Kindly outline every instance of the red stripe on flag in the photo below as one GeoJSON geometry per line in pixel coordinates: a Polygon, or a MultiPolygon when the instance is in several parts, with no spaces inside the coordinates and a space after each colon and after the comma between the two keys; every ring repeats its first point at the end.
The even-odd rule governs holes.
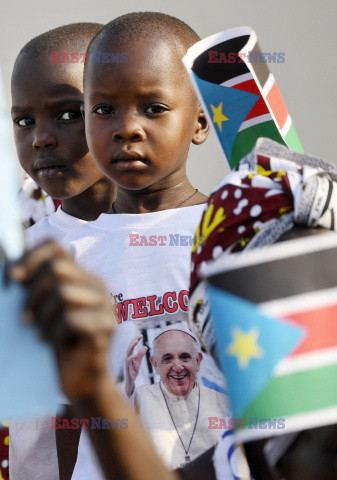
{"type": "Polygon", "coordinates": [[[269,113],[269,109],[262,96],[256,84],[254,79],[246,81],[231,87],[239,90],[244,91],[258,95],[260,97],[248,115],[245,119],[245,121],[255,117],[269,113]]]}
{"type": "Polygon", "coordinates": [[[337,347],[337,305],[325,307],[319,308],[292,314],[287,314],[285,318],[295,322],[307,329],[307,335],[302,343],[292,352],[291,356],[328,348],[337,347]]]}
{"type": "Polygon", "coordinates": [[[280,92],[275,81],[274,81],[273,85],[268,94],[267,99],[273,112],[280,129],[282,129],[286,121],[288,115],[288,111],[286,106],[283,100],[280,92]]]}

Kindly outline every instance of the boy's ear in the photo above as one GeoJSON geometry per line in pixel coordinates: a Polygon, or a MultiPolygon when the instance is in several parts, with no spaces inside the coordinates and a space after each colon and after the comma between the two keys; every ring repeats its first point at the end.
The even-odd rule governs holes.
{"type": "Polygon", "coordinates": [[[85,118],[84,104],[83,103],[80,107],[80,109],[83,119],[85,118]]]}
{"type": "Polygon", "coordinates": [[[202,110],[201,106],[199,106],[198,111],[197,123],[197,127],[192,140],[192,143],[198,145],[204,143],[208,136],[209,132],[209,126],[207,122],[206,117],[202,110]]]}

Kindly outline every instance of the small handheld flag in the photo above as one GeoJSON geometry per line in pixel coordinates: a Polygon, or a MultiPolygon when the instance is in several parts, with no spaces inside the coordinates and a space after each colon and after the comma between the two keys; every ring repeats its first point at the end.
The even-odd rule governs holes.
{"type": "Polygon", "coordinates": [[[227,380],[234,418],[243,419],[237,433],[239,439],[244,441],[329,424],[337,423],[337,341],[336,316],[337,311],[336,282],[337,235],[333,232],[319,236],[319,242],[315,236],[293,240],[231,257],[228,262],[221,261],[210,266],[205,274],[208,278],[208,294],[210,299],[217,340],[217,353],[227,380]]]}
{"type": "Polygon", "coordinates": [[[285,54],[266,54],[261,52],[258,46],[255,32],[249,27],[239,27],[205,38],[191,47],[183,59],[184,64],[187,70],[210,125],[217,137],[226,158],[231,168],[235,168],[239,161],[250,152],[259,137],[267,137],[289,147],[294,150],[303,151],[295,130],[274,78],[267,65],[266,61],[285,61],[285,54]]]}

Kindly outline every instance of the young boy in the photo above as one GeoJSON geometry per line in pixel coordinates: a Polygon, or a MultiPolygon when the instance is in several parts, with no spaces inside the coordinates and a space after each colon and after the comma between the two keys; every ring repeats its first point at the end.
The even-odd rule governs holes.
{"type": "MultiPolygon", "coordinates": [[[[125,15],[107,24],[92,41],[88,49],[89,59],[95,59],[100,52],[111,52],[128,61],[121,63],[88,63],[85,68],[84,81],[84,109],[88,146],[99,168],[118,185],[117,199],[109,212],[90,224],[82,227],[65,239],[75,259],[88,270],[99,276],[106,284],[119,325],[114,336],[114,354],[112,360],[114,371],[124,358],[129,341],[142,329],[145,344],[151,343],[159,325],[187,320],[190,253],[192,244],[203,239],[194,239],[194,233],[207,199],[191,185],[186,175],[186,164],[190,143],[202,144],[208,136],[207,122],[183,66],[181,59],[187,49],[199,39],[193,30],[181,21],[167,15],[151,12],[142,12],[125,15]]],[[[98,473],[88,460],[90,456],[89,440],[82,434],[73,479],[98,478],[98,473]]],[[[137,385],[154,382],[154,373],[148,358],[143,362],[137,385]]],[[[216,375],[213,363],[203,375],[213,382],[216,375]]],[[[182,381],[178,378],[173,380],[178,384],[182,381]]]]}
{"type": "Polygon", "coordinates": [[[79,23],[56,28],[33,39],[24,46],[17,57],[12,74],[12,115],[15,139],[20,164],[36,183],[53,198],[62,200],[62,207],[52,216],[30,230],[29,237],[41,242],[46,236],[60,238],[78,225],[97,218],[99,214],[109,209],[115,196],[115,184],[104,176],[96,166],[88,150],[80,108],[83,101],[83,72],[86,49],[91,39],[101,28],[101,24],[79,23]]]}
{"type": "MultiPolygon", "coordinates": [[[[27,235],[30,244],[34,245],[41,242],[46,238],[60,239],[70,231],[80,225],[97,218],[99,214],[109,209],[115,197],[116,189],[115,184],[104,176],[96,166],[88,150],[80,108],[83,101],[83,72],[86,48],[93,37],[103,25],[92,23],[76,23],[51,30],[33,39],[23,47],[16,60],[12,76],[12,115],[16,145],[20,164],[37,184],[53,198],[62,199],[62,206],[54,213],[39,222],[29,229],[27,235]]],[[[10,429],[10,475],[12,479],[27,478],[55,480],[59,478],[58,463],[56,452],[55,431],[51,429],[50,419],[24,423],[12,423],[10,429]]]]}

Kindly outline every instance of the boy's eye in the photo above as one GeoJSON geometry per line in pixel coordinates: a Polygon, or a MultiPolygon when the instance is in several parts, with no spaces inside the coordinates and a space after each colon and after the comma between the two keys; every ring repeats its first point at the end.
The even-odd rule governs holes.
{"type": "Polygon", "coordinates": [[[62,113],[59,117],[60,120],[70,120],[81,117],[81,112],[79,111],[70,111],[62,113]]]}
{"type": "Polygon", "coordinates": [[[158,114],[163,112],[167,110],[167,108],[162,105],[158,104],[154,104],[156,105],[151,105],[146,109],[146,113],[153,114],[158,114]]]}
{"type": "Polygon", "coordinates": [[[109,115],[114,113],[114,111],[113,107],[109,106],[99,106],[95,108],[94,107],[93,112],[98,114],[99,115],[109,115]]]}
{"type": "Polygon", "coordinates": [[[28,117],[24,118],[21,118],[14,120],[14,123],[22,127],[24,127],[29,126],[34,124],[34,123],[33,119],[32,119],[28,117]]]}

